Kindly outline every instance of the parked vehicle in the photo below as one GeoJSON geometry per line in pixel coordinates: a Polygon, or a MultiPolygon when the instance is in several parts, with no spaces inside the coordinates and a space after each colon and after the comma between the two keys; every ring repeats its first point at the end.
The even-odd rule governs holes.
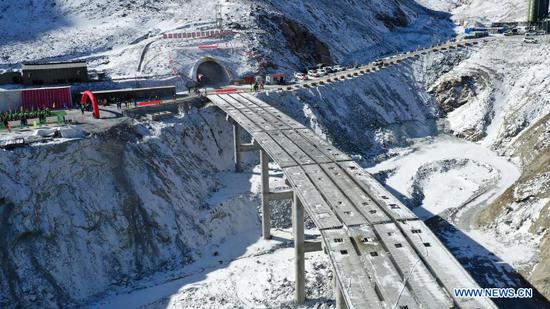
{"type": "Polygon", "coordinates": [[[473,39],[487,37],[489,36],[489,33],[486,31],[474,31],[469,33],[464,36],[464,39],[473,39]]]}
{"type": "Polygon", "coordinates": [[[308,78],[309,77],[305,74],[300,72],[295,72],[294,75],[295,80],[307,80],[308,78]]]}
{"type": "Polygon", "coordinates": [[[381,60],[377,60],[379,61],[375,61],[374,64],[376,66],[380,66],[384,65],[384,62],[381,60]]]}
{"type": "Polygon", "coordinates": [[[317,71],[318,70],[308,70],[307,74],[308,78],[314,79],[315,78],[319,78],[320,76],[317,71]]]}
{"type": "Polygon", "coordinates": [[[525,32],[525,37],[531,37],[536,36],[543,35],[546,33],[543,31],[530,31],[526,33],[525,32]]]}
{"type": "Polygon", "coordinates": [[[534,38],[530,37],[526,37],[524,40],[524,43],[531,44],[536,44],[539,42],[534,38]]]}
{"type": "Polygon", "coordinates": [[[324,67],[323,69],[319,69],[318,68],[317,73],[319,77],[326,76],[328,73],[326,69],[324,67]]]}
{"type": "Polygon", "coordinates": [[[335,72],[340,72],[345,70],[346,69],[342,66],[340,65],[336,65],[332,67],[332,70],[335,72]]]}

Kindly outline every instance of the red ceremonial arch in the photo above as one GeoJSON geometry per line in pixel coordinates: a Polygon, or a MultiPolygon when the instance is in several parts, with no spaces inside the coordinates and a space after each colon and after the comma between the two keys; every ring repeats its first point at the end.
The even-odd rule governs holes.
{"type": "Polygon", "coordinates": [[[100,117],[100,113],[98,103],[96,98],[92,91],[90,91],[88,90],[83,93],[81,101],[81,104],[85,104],[89,98],[91,102],[93,109],[93,117],[97,119],[101,118],[100,117]]]}

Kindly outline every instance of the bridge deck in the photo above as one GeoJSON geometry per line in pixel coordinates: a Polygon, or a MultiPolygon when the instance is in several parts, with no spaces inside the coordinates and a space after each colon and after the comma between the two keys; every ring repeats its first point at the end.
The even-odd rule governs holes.
{"type": "Polygon", "coordinates": [[[491,308],[495,305],[487,299],[463,299],[454,297],[453,288],[474,288],[479,286],[423,222],[348,156],[325,141],[301,124],[268,104],[250,94],[236,94],[210,95],[208,98],[238,124],[252,135],[254,140],[281,168],[309,216],[320,230],[326,250],[330,258],[341,287],[348,308],[393,308],[405,306],[409,308],[427,307],[432,308],[491,308]]]}

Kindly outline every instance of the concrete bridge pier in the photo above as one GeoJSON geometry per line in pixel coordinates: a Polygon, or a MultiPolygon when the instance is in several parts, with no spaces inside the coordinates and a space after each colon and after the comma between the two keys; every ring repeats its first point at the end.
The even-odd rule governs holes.
{"type": "Polygon", "coordinates": [[[234,147],[234,153],[235,171],[236,173],[240,173],[242,172],[241,161],[241,148],[240,150],[241,142],[241,138],[240,140],[241,132],[241,127],[235,122],[233,122],[233,127],[234,147]]]}
{"type": "Polygon", "coordinates": [[[259,147],[255,141],[250,144],[241,144],[241,151],[255,150],[259,149],[260,153],[261,178],[262,190],[261,200],[262,212],[262,230],[263,238],[267,240],[271,239],[270,229],[271,227],[271,208],[269,203],[272,201],[283,200],[293,200],[294,192],[290,190],[271,191],[269,181],[269,162],[270,158],[267,152],[259,147]]]}
{"type": "Polygon", "coordinates": [[[269,203],[269,195],[270,191],[269,182],[269,159],[268,155],[265,150],[261,149],[260,152],[261,178],[262,188],[262,201],[261,199],[262,207],[262,226],[263,238],[267,240],[271,238],[270,229],[271,211],[269,203]]]}
{"type": "Polygon", "coordinates": [[[297,195],[294,195],[293,212],[293,222],[294,238],[295,260],[295,300],[298,305],[305,303],[305,256],[304,233],[304,208],[297,195]]]}
{"type": "Polygon", "coordinates": [[[234,155],[235,173],[242,173],[241,157],[243,152],[257,151],[261,149],[259,145],[254,141],[250,143],[242,143],[241,138],[242,129],[238,123],[231,119],[228,119],[231,124],[232,122],[233,128],[234,150],[234,155]]]}

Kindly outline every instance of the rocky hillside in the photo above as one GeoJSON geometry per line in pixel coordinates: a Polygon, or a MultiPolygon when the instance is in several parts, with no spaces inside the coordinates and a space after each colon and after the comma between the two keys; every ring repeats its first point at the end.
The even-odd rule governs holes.
{"type": "MultiPolygon", "coordinates": [[[[550,299],[548,271],[550,263],[548,182],[549,92],[549,41],[527,46],[517,39],[503,39],[462,52],[424,55],[421,59],[355,79],[291,93],[262,93],[261,97],[304,123],[368,166],[423,219],[438,217],[446,229],[439,235],[484,286],[516,284],[516,270],[550,299]]],[[[0,160],[0,307],[57,307],[87,304],[112,288],[126,286],[153,273],[180,268],[204,255],[208,244],[217,243],[228,234],[237,235],[256,223],[257,211],[249,203],[225,204],[223,199],[205,203],[220,184],[218,172],[231,168],[231,129],[220,114],[207,107],[162,125],[128,122],[86,139],[1,152],[0,160]]],[[[178,0],[96,1],[69,0],[35,1],[25,0],[0,2],[0,70],[16,67],[23,61],[87,59],[93,69],[105,69],[113,75],[134,76],[143,49],[151,44],[144,62],[146,74],[167,74],[175,68],[185,77],[196,60],[209,55],[221,61],[236,76],[258,70],[291,71],[321,62],[363,63],[381,55],[433,43],[455,35],[453,22],[479,14],[482,20],[517,18],[523,13],[515,0],[499,7],[495,1],[413,0],[279,1],[222,1],[226,25],[239,33],[230,42],[209,40],[189,42],[160,40],[161,33],[177,29],[190,31],[213,26],[215,1],[178,0]],[[198,43],[220,43],[219,50],[208,51],[197,48],[198,43]],[[428,8],[446,10],[438,13],[428,8]]],[[[291,285],[286,278],[277,278],[280,288],[291,298],[291,285]]],[[[211,299],[204,290],[196,293],[214,307],[224,300],[211,299]]],[[[319,261],[315,268],[326,269],[326,262],[319,261]]],[[[214,289],[223,285],[212,284],[207,287],[214,289]]]]}
{"type": "Polygon", "coordinates": [[[383,54],[410,49],[445,40],[454,35],[453,27],[448,14],[432,11],[410,0],[374,1],[356,0],[338,4],[328,0],[312,1],[286,2],[265,0],[257,2],[258,7],[253,10],[257,26],[266,32],[255,39],[259,45],[258,50],[263,53],[271,66],[286,68],[302,68],[306,65],[314,65],[325,62],[333,62],[346,64],[365,63],[383,54]]]}
{"type": "Polygon", "coordinates": [[[530,128],[521,133],[511,146],[509,150],[511,155],[520,160],[523,168],[523,173],[518,181],[494,202],[491,206],[481,213],[479,224],[495,230],[504,238],[514,238],[518,241],[535,243],[539,245],[540,253],[536,262],[521,268],[522,273],[539,289],[546,295],[550,295],[550,239],[549,234],[550,220],[550,115],[549,113],[530,128]]]}
{"type": "Polygon", "coordinates": [[[182,267],[200,257],[206,245],[246,228],[247,224],[239,221],[246,209],[219,204],[211,205],[203,203],[219,185],[218,172],[230,168],[232,160],[230,128],[220,113],[207,108],[165,125],[134,124],[130,122],[114,127],[106,132],[81,140],[1,152],[0,159],[0,232],[0,307],[62,307],[68,304],[78,304],[114,286],[122,286],[155,272],[182,267]],[[235,229],[215,230],[218,224],[236,227],[235,229]]]}
{"type": "Polygon", "coordinates": [[[113,76],[135,76],[139,61],[143,60],[143,74],[171,74],[175,68],[183,76],[188,76],[194,62],[207,55],[220,60],[236,76],[255,71],[290,71],[323,62],[349,64],[365,62],[383,54],[442,41],[454,35],[453,27],[448,14],[432,11],[410,0],[375,1],[357,0],[339,4],[329,1],[309,1],[291,2],[269,1],[213,0],[113,1],[52,0],[42,2],[24,1],[3,1],[0,5],[0,69],[18,68],[21,62],[77,59],[86,59],[92,69],[102,70],[113,76]],[[215,28],[215,6],[219,1],[224,21],[224,27],[238,32],[234,37],[218,39],[162,40],[162,33],[199,31],[215,28]],[[218,44],[217,50],[203,50],[197,47],[201,44],[218,44]]]}
{"type": "Polygon", "coordinates": [[[545,295],[550,295],[548,268],[550,264],[548,236],[550,203],[549,194],[550,182],[548,176],[549,157],[548,151],[550,101],[550,74],[544,68],[550,65],[547,55],[550,50],[550,42],[547,38],[534,45],[524,44],[520,38],[495,41],[464,59],[461,63],[432,83],[429,90],[435,97],[443,113],[447,130],[456,136],[478,142],[515,162],[523,171],[518,181],[480,213],[479,225],[484,229],[493,232],[499,241],[510,245],[517,244],[528,245],[537,250],[536,256],[519,266],[521,273],[529,280],[545,295]]]}
{"type": "Polygon", "coordinates": [[[465,51],[423,56],[418,60],[352,80],[292,93],[262,95],[264,99],[304,122],[338,146],[365,159],[364,164],[370,165],[382,162],[371,170],[424,219],[438,215],[445,219],[446,225],[441,231],[443,239],[466,264],[470,259],[484,260],[495,265],[484,270],[472,268],[473,273],[482,274],[482,285],[490,286],[501,279],[505,284],[522,285],[523,276],[548,298],[548,276],[545,271],[549,265],[547,236],[548,224],[548,119],[550,105],[548,93],[550,77],[543,67],[548,66],[548,42],[533,46],[524,45],[521,38],[498,40],[465,51]],[[505,279],[514,268],[521,274],[516,279],[505,279]],[[499,266],[503,261],[510,264],[504,269],[499,266]],[[460,139],[445,138],[447,133],[460,139]],[[449,232],[451,225],[455,232],[449,232]]]}
{"type": "Polygon", "coordinates": [[[503,0],[499,1],[495,0],[417,0],[418,3],[439,11],[443,11],[452,13],[452,18],[457,24],[470,26],[480,24],[485,24],[489,25],[491,22],[508,21],[525,21],[527,16],[527,9],[528,1],[520,0],[503,0]]]}

